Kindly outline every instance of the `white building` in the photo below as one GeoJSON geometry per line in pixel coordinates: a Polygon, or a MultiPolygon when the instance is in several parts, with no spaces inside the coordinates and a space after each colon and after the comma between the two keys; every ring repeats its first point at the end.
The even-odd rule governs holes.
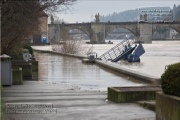
{"type": "Polygon", "coordinates": [[[139,8],[139,21],[155,22],[172,22],[173,20],[173,13],[170,7],[141,7],[143,8],[139,8]]]}

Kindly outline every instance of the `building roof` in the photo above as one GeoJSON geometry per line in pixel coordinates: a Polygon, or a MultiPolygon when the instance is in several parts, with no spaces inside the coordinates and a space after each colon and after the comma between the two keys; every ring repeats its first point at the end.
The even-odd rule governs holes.
{"type": "Polygon", "coordinates": [[[168,7],[141,7],[138,9],[143,10],[170,10],[172,8],[168,7]]]}

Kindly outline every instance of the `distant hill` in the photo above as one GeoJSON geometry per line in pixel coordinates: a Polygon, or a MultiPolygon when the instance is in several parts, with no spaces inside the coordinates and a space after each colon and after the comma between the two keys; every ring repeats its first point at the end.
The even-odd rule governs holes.
{"type": "MultiPolygon", "coordinates": [[[[103,16],[100,16],[100,21],[103,22],[103,21],[108,22],[108,21],[113,22],[124,22],[133,21],[137,21],[138,19],[138,9],[134,9],[136,10],[127,10],[122,12],[116,13],[118,12],[115,12],[106,16],[105,15],[103,19],[103,16]]],[[[174,5],[173,10],[172,8],[173,12],[173,19],[176,21],[180,21],[180,5],[174,5]]]]}
{"type": "Polygon", "coordinates": [[[115,12],[106,16],[104,16],[104,17],[104,21],[102,16],[100,16],[100,20],[101,22],[105,21],[106,22],[110,21],[111,22],[122,22],[133,21],[137,21],[138,13],[138,9],[134,9],[136,10],[129,10],[117,13],[115,12]]]}

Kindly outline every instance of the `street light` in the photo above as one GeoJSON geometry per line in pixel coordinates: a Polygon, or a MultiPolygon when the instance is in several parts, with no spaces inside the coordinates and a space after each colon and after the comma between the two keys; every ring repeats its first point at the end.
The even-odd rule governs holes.
{"type": "Polygon", "coordinates": [[[138,30],[139,28],[139,20],[140,22],[139,18],[140,20],[140,15],[139,14],[140,8],[138,8],[138,15],[137,19],[138,23],[138,30]]]}
{"type": "Polygon", "coordinates": [[[105,23],[104,16],[103,14],[103,18],[104,26],[104,35],[103,33],[104,37],[104,43],[105,41],[105,23]]]}
{"type": "Polygon", "coordinates": [[[91,23],[93,19],[93,15],[91,15],[91,23]]]}

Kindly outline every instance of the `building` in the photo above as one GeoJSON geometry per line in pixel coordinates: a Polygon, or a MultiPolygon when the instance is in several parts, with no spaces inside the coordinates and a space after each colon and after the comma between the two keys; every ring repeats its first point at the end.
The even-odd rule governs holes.
{"type": "Polygon", "coordinates": [[[173,20],[173,12],[171,8],[169,7],[141,7],[143,8],[139,8],[139,21],[142,22],[140,21],[149,22],[172,22],[173,20]]]}
{"type": "Polygon", "coordinates": [[[35,31],[33,35],[31,36],[30,37],[30,43],[33,44],[44,44],[49,43],[48,38],[48,15],[43,11],[42,10],[39,14],[39,22],[40,22],[38,31],[35,31]]]}

